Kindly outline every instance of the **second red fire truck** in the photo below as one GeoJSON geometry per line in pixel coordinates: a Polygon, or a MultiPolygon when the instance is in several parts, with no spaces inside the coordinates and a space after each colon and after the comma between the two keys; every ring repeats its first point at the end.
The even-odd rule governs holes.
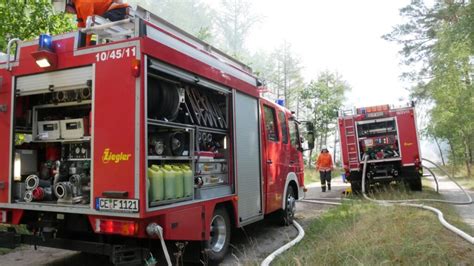
{"type": "MultiPolygon", "coordinates": [[[[160,246],[159,239],[183,242],[188,241],[200,243],[210,261],[219,261],[224,257],[229,244],[231,228],[244,226],[262,219],[271,213],[278,213],[285,224],[292,223],[296,200],[304,197],[303,162],[299,123],[289,110],[260,97],[261,84],[246,66],[139,7],[132,18],[111,23],[96,17],[83,32],[54,36],[42,35],[39,40],[18,42],[12,39],[9,48],[17,44],[15,56],[6,58],[0,65],[0,223],[11,225],[25,225],[29,233],[19,232],[10,226],[7,232],[0,232],[0,247],[11,247],[24,244],[54,247],[108,255],[115,264],[140,263],[160,246]],[[85,34],[96,34],[97,45],[85,46],[85,34]]],[[[313,146],[314,137],[306,137],[313,146]]]]}
{"type": "Polygon", "coordinates": [[[342,162],[346,173],[346,177],[351,183],[352,191],[361,192],[362,168],[366,156],[367,158],[366,184],[381,183],[388,183],[394,181],[402,181],[408,184],[412,190],[422,190],[421,180],[422,174],[421,156],[416,124],[415,105],[391,109],[389,105],[381,105],[372,107],[358,108],[354,111],[340,113],[338,120],[340,136],[342,162]]]}

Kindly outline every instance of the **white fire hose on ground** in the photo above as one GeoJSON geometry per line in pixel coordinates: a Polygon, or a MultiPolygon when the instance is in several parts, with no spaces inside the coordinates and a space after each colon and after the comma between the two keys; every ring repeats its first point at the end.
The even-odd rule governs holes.
{"type": "MultiPolygon", "coordinates": [[[[446,171],[430,160],[422,159],[432,164],[442,171],[452,181],[458,186],[467,197],[469,201],[462,202],[445,200],[431,199],[421,199],[399,200],[378,200],[368,197],[365,190],[365,177],[367,161],[367,156],[364,156],[362,179],[362,191],[364,198],[374,203],[385,205],[396,205],[420,208],[431,211],[437,214],[437,216],[441,224],[448,229],[472,244],[474,244],[474,237],[447,222],[444,218],[443,214],[440,210],[433,207],[420,204],[413,204],[407,202],[418,202],[422,201],[446,203],[458,205],[466,205],[474,203],[471,196],[453,179],[446,172],[446,171]]],[[[290,248],[303,239],[304,235],[304,231],[300,225],[295,221],[293,222],[299,232],[298,236],[290,242],[281,247],[265,258],[261,265],[262,266],[267,266],[278,256],[290,248]]],[[[327,200],[342,200],[342,198],[315,198],[313,199],[308,199],[300,200],[300,202],[331,205],[341,205],[341,202],[333,202],[327,200]]],[[[433,176],[436,186],[436,191],[439,192],[439,188],[438,181],[435,174],[428,168],[424,167],[433,176]]]]}
{"type": "Polygon", "coordinates": [[[295,221],[293,221],[293,225],[297,228],[298,232],[299,232],[297,237],[288,243],[276,250],[264,259],[264,260],[261,264],[261,266],[268,266],[276,257],[284,252],[302,240],[305,234],[305,233],[302,227],[295,221]]]}
{"type": "MultiPolygon", "coordinates": [[[[436,213],[439,220],[444,227],[453,232],[464,239],[470,243],[474,245],[474,237],[447,222],[444,218],[443,214],[440,210],[433,207],[420,204],[414,204],[408,202],[418,202],[423,201],[436,202],[440,202],[461,205],[472,204],[472,199],[468,193],[454,180],[448,175],[449,178],[462,190],[469,200],[464,202],[448,201],[444,200],[428,199],[422,199],[400,200],[378,200],[370,198],[366,193],[365,188],[365,178],[367,163],[368,156],[364,156],[363,168],[362,177],[362,193],[365,198],[370,201],[374,202],[378,204],[389,205],[394,205],[414,207],[432,211],[436,213]]],[[[423,159],[429,162],[437,166],[433,162],[423,159]]],[[[440,170],[444,171],[441,167],[440,170]]]]}

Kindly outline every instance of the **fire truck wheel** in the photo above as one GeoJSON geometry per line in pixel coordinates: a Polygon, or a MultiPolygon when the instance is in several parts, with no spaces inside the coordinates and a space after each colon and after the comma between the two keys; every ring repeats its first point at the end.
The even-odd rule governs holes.
{"type": "Polygon", "coordinates": [[[408,182],[409,186],[412,191],[422,191],[422,182],[421,177],[420,177],[413,179],[408,182]]]}
{"type": "Polygon", "coordinates": [[[295,193],[292,186],[288,185],[287,191],[285,199],[285,208],[282,212],[281,219],[282,224],[286,226],[293,224],[294,216],[296,209],[296,200],[295,193]]]}
{"type": "Polygon", "coordinates": [[[230,240],[231,230],[230,218],[225,208],[220,207],[215,210],[211,221],[210,230],[210,237],[208,241],[206,241],[205,245],[207,252],[208,258],[211,263],[217,263],[223,260],[227,252],[230,240]]]}
{"type": "Polygon", "coordinates": [[[360,194],[362,190],[361,182],[359,181],[352,181],[351,183],[351,187],[352,193],[356,194],[360,194]]]}

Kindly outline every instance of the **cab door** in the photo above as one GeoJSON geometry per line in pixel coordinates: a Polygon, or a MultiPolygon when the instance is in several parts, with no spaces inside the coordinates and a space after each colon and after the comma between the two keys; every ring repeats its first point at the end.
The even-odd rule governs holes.
{"type": "Polygon", "coordinates": [[[274,107],[264,104],[262,105],[263,114],[263,122],[262,124],[264,136],[263,135],[265,150],[265,156],[264,161],[266,178],[265,176],[266,190],[266,213],[272,212],[281,208],[282,196],[283,192],[280,188],[282,182],[281,163],[280,159],[282,146],[280,140],[281,136],[280,135],[277,116],[277,111],[274,107]]]}
{"type": "Polygon", "coordinates": [[[290,140],[289,149],[289,171],[294,172],[297,176],[300,187],[304,185],[304,165],[303,156],[301,150],[301,144],[300,135],[298,127],[298,123],[293,119],[288,118],[290,140]]]}
{"type": "Polygon", "coordinates": [[[280,139],[279,162],[278,168],[280,169],[279,174],[279,180],[278,189],[283,192],[285,188],[286,180],[288,173],[292,171],[294,160],[291,160],[291,156],[289,140],[288,124],[286,114],[287,113],[281,110],[278,110],[278,120],[281,139],[280,139]]]}

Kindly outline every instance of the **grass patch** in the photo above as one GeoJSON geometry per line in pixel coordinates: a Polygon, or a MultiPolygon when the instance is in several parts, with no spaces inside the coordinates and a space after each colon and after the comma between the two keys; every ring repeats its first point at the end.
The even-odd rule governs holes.
{"type": "MultiPolygon", "coordinates": [[[[18,232],[22,234],[32,234],[27,230],[25,225],[10,225],[0,224],[0,231],[6,231],[8,227],[13,226],[17,231],[18,232]]],[[[14,250],[10,249],[0,248],[0,255],[4,255],[14,250]]],[[[1,262],[0,264],[1,266],[1,262]]]]}
{"type": "Polygon", "coordinates": [[[474,190],[474,178],[470,178],[464,177],[466,178],[456,178],[456,181],[462,186],[466,189],[470,190],[474,190]]]}
{"type": "MultiPolygon", "coordinates": [[[[448,166],[440,166],[448,173],[462,186],[466,189],[470,190],[474,190],[474,177],[469,178],[467,175],[467,172],[465,168],[457,166],[458,167],[448,166]]],[[[442,176],[446,175],[443,172],[436,168],[430,168],[436,173],[434,174],[442,176]]]]}
{"type": "MultiPolygon", "coordinates": [[[[3,255],[8,253],[12,250],[8,249],[0,248],[0,255],[3,255]]],[[[7,230],[5,225],[0,224],[0,231],[5,231],[7,230]]]]}
{"type": "MultiPolygon", "coordinates": [[[[468,265],[474,261],[474,248],[468,243],[443,227],[433,213],[409,207],[395,206],[382,206],[364,201],[351,201],[330,210],[314,221],[305,229],[306,233],[305,238],[293,248],[286,252],[276,261],[275,265],[352,265],[357,264],[370,265],[391,264],[414,265],[468,265]]],[[[414,193],[400,189],[397,194],[390,191],[377,193],[377,197],[387,199],[422,198],[440,198],[436,193],[427,189],[421,193],[414,193]]],[[[449,222],[472,234],[472,230],[464,224],[450,205],[429,203],[428,205],[440,208],[449,222]]]]}

